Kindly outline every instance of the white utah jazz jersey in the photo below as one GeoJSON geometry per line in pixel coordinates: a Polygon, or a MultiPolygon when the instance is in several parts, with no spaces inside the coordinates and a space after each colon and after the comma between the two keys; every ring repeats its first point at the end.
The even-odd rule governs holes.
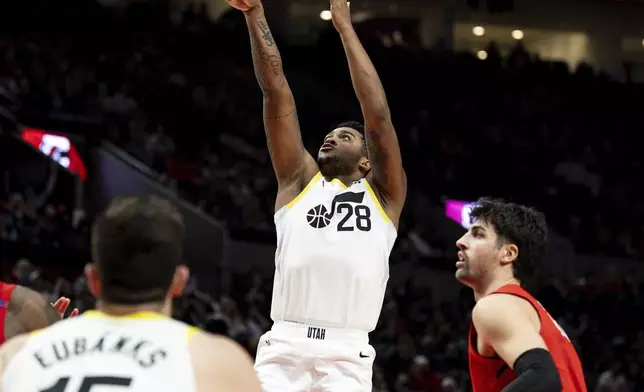
{"type": "Polygon", "coordinates": [[[375,329],[381,310],[389,274],[388,260],[397,235],[395,227],[385,213],[366,179],[354,182],[348,188],[338,180],[326,181],[319,172],[294,200],[275,214],[277,237],[276,264],[271,317],[274,321],[288,321],[330,327],[355,329],[369,332],[375,329]]]}
{"type": "Polygon", "coordinates": [[[127,317],[111,317],[99,312],[89,311],[80,316],[62,321],[31,335],[26,343],[10,362],[2,377],[0,389],[5,392],[174,392],[196,392],[195,382],[187,342],[196,329],[185,324],[154,313],[143,312],[127,317]]]}

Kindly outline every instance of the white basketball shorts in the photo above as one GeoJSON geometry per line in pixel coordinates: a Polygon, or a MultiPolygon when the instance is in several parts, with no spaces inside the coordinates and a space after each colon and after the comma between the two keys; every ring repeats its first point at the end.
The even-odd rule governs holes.
{"type": "Polygon", "coordinates": [[[259,343],[254,367],[260,381],[264,392],[372,392],[372,368],[376,353],[374,349],[369,343],[367,333],[363,331],[331,328],[285,322],[276,322],[270,331],[262,336],[259,343]]]}

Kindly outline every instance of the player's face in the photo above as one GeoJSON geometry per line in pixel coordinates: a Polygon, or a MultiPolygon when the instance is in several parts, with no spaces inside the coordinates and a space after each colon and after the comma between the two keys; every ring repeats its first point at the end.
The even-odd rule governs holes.
{"type": "Polygon", "coordinates": [[[487,276],[498,263],[500,255],[502,251],[498,241],[498,237],[493,227],[485,222],[474,222],[469,229],[455,244],[459,249],[456,265],[457,270],[455,275],[458,280],[465,284],[470,285],[474,284],[483,277],[487,276]]]}
{"type": "Polygon", "coordinates": [[[323,175],[334,177],[354,173],[363,158],[363,142],[362,135],[354,129],[348,128],[337,128],[331,132],[325,137],[322,145],[319,151],[317,160],[319,168],[323,175]]]}

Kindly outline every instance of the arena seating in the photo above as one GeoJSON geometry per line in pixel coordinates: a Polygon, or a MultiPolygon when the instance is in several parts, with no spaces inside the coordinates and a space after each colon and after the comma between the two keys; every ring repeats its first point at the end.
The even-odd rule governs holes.
{"type": "MultiPolygon", "coordinates": [[[[638,179],[644,160],[633,137],[644,126],[643,85],[619,83],[583,64],[571,71],[563,63],[543,61],[518,46],[506,59],[495,53],[493,44],[485,62],[470,54],[420,50],[403,44],[387,47],[374,37],[364,38],[385,85],[402,149],[410,190],[392,263],[408,262],[422,252],[449,256],[456,249],[428,235],[433,222],[425,211],[447,199],[473,200],[481,195],[498,196],[537,206],[546,213],[553,231],[570,240],[578,253],[639,259],[644,256],[644,187],[638,179]]],[[[230,13],[215,24],[193,10],[169,19],[167,12],[141,4],[117,13],[83,2],[72,14],[56,5],[37,31],[26,32],[18,25],[15,34],[0,37],[0,87],[17,97],[16,115],[20,124],[49,124],[65,115],[96,119],[99,137],[116,145],[152,169],[181,196],[226,225],[231,238],[270,244],[274,241],[273,203],[276,190],[261,123],[261,94],[254,79],[246,30],[238,13],[230,13]],[[82,33],[56,33],[54,20],[82,33]],[[154,33],[140,26],[155,25],[154,33]]],[[[435,293],[406,281],[389,287],[379,327],[370,337],[378,353],[374,375],[374,391],[468,391],[466,334],[473,298],[466,288],[456,302],[431,301],[435,293]]],[[[633,319],[642,313],[644,286],[641,276],[613,277],[590,275],[550,279],[541,284],[536,296],[554,315],[580,350],[591,389],[600,391],[644,391],[644,334],[633,319]]],[[[23,182],[1,190],[0,232],[5,278],[29,284],[53,297],[62,294],[72,295],[83,310],[93,306],[78,267],[88,259],[88,221],[78,218],[79,203],[63,191],[38,194],[23,182]],[[39,260],[52,249],[60,253],[44,266],[39,260]],[[23,257],[20,269],[10,266],[23,257]]],[[[338,122],[361,118],[338,40],[324,33],[317,46],[280,46],[290,84],[294,90],[306,146],[315,154],[325,132],[338,122]]],[[[255,271],[234,277],[231,291],[213,298],[194,287],[176,303],[175,317],[212,331],[230,335],[254,351],[259,335],[268,328],[272,277],[255,271]]]]}

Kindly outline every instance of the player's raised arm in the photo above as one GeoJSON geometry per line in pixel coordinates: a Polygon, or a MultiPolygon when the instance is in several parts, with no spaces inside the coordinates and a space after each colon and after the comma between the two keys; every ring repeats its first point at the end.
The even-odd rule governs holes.
{"type": "MultiPolygon", "coordinates": [[[[521,301],[526,301],[512,295],[496,294],[481,298],[473,309],[472,319],[479,337],[485,344],[491,346],[496,353],[513,369],[517,378],[505,388],[503,392],[515,392],[519,391],[536,392],[560,391],[562,387],[561,379],[556,366],[539,332],[539,327],[530,319],[530,315],[521,301]]],[[[535,310],[534,317],[539,318],[535,310]]]]}
{"type": "Polygon", "coordinates": [[[268,146],[272,161],[279,185],[277,210],[289,202],[300,192],[317,172],[317,166],[311,155],[307,152],[303,144],[293,95],[284,74],[281,56],[267,22],[261,0],[227,0],[230,5],[244,12],[249,31],[255,75],[263,93],[264,123],[268,146]],[[287,195],[280,195],[286,191],[287,195]]]}
{"type": "Polygon", "coordinates": [[[349,6],[346,0],[330,0],[333,23],[342,40],[348,60],[353,85],[360,104],[365,122],[365,133],[371,170],[367,178],[372,182],[377,189],[379,197],[390,217],[397,223],[406,195],[407,183],[396,133],[392,123],[390,112],[383,86],[374,66],[362,45],[351,23],[349,6]]]}

